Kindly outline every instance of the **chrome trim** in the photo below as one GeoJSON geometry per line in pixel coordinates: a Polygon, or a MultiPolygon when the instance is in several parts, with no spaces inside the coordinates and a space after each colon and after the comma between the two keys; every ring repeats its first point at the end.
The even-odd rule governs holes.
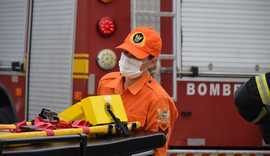
{"type": "Polygon", "coordinates": [[[147,16],[153,16],[168,17],[174,17],[175,15],[175,13],[173,12],[160,12],[146,11],[138,11],[137,10],[136,15],[147,16]]]}
{"type": "MultiPolygon", "coordinates": [[[[263,74],[261,73],[238,73],[222,72],[198,72],[198,76],[207,77],[235,77],[248,78],[259,75],[263,74]]],[[[178,71],[177,74],[178,77],[185,76],[192,76],[193,74],[193,72],[189,71],[178,71]]]]}

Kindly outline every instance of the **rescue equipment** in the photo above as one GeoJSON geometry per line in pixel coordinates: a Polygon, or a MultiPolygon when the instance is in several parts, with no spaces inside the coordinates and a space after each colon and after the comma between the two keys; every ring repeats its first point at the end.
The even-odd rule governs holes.
{"type": "MultiPolygon", "coordinates": [[[[46,131],[31,131],[19,133],[13,133],[8,130],[9,129],[14,130],[12,129],[16,129],[16,125],[15,124],[12,124],[8,125],[4,125],[6,126],[0,125],[0,129],[2,129],[0,132],[0,138],[10,139],[17,138],[39,137],[49,136],[48,135],[46,131]]],[[[120,130],[118,126],[115,125],[117,124],[105,124],[107,125],[102,125],[89,127],[89,134],[87,135],[89,139],[91,136],[91,134],[99,134],[103,135],[108,134],[115,134],[120,133],[120,130]]],[[[67,129],[62,129],[52,130],[52,131],[54,134],[54,136],[67,135],[77,134],[84,133],[84,129],[82,128],[65,128],[67,129]]],[[[140,127],[140,122],[133,122],[131,123],[127,123],[128,132],[136,129],[140,127]]]]}
{"type": "Polygon", "coordinates": [[[127,117],[120,95],[116,94],[116,95],[93,96],[91,96],[83,99],[79,102],[65,110],[58,115],[60,119],[67,122],[71,122],[75,120],[85,120],[89,121],[90,124],[95,125],[113,123],[114,121],[113,119],[107,111],[107,104],[110,104],[110,108],[113,113],[123,122],[124,122],[128,121],[127,117]]]}
{"type": "Polygon", "coordinates": [[[56,112],[45,109],[42,110],[38,117],[35,118],[34,122],[28,122],[24,121],[20,123],[12,124],[0,125],[0,138],[10,139],[15,138],[40,137],[47,136],[52,136],[67,135],[85,133],[89,138],[93,137],[93,134],[98,135],[123,133],[124,136],[129,136],[129,131],[135,130],[141,126],[140,122],[134,122],[126,123],[127,118],[120,95],[108,95],[104,96],[94,96],[83,99],[79,102],[60,113],[56,113],[56,112]]]}

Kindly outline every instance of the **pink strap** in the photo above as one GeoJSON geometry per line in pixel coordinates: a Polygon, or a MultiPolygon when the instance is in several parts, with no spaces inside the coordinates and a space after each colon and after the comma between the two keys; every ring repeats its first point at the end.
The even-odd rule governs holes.
{"type": "Polygon", "coordinates": [[[15,129],[17,128],[5,127],[0,127],[0,130],[8,130],[15,129]]]}
{"type": "Polygon", "coordinates": [[[26,132],[26,131],[19,128],[19,126],[28,126],[26,122],[27,121],[23,121],[19,123],[15,123],[16,127],[15,129],[11,130],[10,131],[10,132],[15,133],[22,132],[26,132]]]}
{"type": "Polygon", "coordinates": [[[89,125],[90,125],[88,121],[82,120],[78,120],[74,122],[73,121],[72,127],[77,128],[82,128],[85,134],[89,134],[90,132],[89,125]]]}
{"type": "MultiPolygon", "coordinates": [[[[90,132],[89,125],[90,125],[88,121],[83,120],[79,120],[75,121],[72,125],[70,123],[63,121],[58,121],[54,122],[46,121],[39,117],[36,117],[34,121],[35,121],[35,124],[33,125],[27,125],[26,121],[23,121],[19,123],[16,123],[16,128],[7,128],[5,129],[10,129],[10,132],[15,133],[23,132],[27,132],[27,130],[20,129],[19,127],[22,126],[32,126],[37,128],[33,130],[40,131],[46,131],[48,136],[52,136],[54,135],[54,131],[53,130],[59,129],[76,128],[82,128],[85,134],[89,134],[90,132]]],[[[1,126],[0,128],[1,130],[1,126]]]]}

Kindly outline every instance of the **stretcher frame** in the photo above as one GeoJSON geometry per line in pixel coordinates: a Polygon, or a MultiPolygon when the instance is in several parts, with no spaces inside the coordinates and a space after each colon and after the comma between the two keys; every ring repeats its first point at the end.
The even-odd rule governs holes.
{"type": "Polygon", "coordinates": [[[146,131],[135,130],[130,132],[130,137],[125,137],[121,134],[110,135],[106,135],[101,137],[93,138],[87,138],[87,135],[83,133],[74,135],[55,136],[45,137],[20,138],[16,139],[0,139],[0,146],[15,144],[20,144],[31,143],[31,146],[20,146],[8,148],[3,148],[0,155],[7,156],[11,155],[14,156],[33,156],[40,155],[38,156],[60,155],[71,156],[78,155],[82,156],[95,155],[104,156],[127,155],[134,154],[155,149],[164,146],[166,142],[166,136],[162,133],[146,131]]]}

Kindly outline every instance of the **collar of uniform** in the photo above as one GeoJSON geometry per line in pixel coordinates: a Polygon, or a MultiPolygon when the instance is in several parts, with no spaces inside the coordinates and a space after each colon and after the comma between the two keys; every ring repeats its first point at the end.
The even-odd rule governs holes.
{"type": "Polygon", "coordinates": [[[121,88],[122,86],[123,88],[123,80],[124,76],[123,78],[122,74],[118,74],[120,75],[115,79],[106,84],[105,86],[110,88],[114,88],[115,93],[118,93],[121,88]]]}
{"type": "Polygon", "coordinates": [[[149,78],[150,74],[148,71],[147,73],[136,82],[128,88],[133,95],[136,95],[142,88],[146,82],[149,78]]]}

